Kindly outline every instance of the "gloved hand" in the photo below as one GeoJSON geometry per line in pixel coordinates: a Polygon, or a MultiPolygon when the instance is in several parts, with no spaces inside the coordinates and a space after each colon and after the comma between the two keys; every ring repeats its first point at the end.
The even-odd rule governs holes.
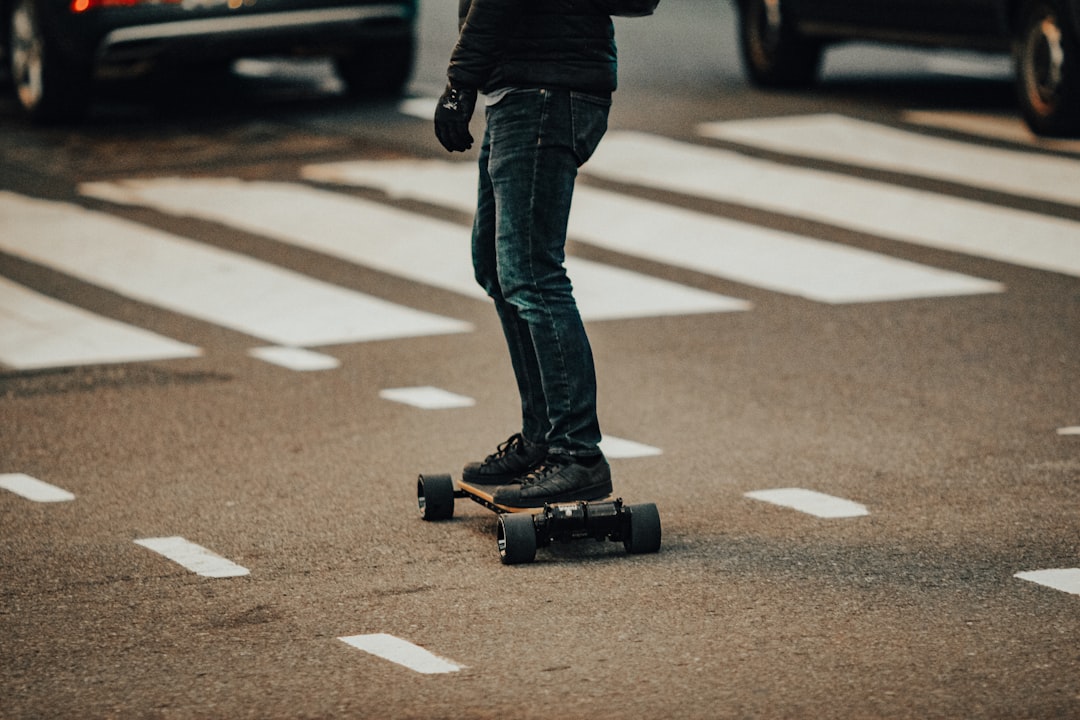
{"type": "Polygon", "coordinates": [[[434,118],[435,132],[439,141],[445,149],[451,152],[458,151],[464,152],[473,146],[473,138],[469,131],[469,123],[475,108],[477,93],[476,89],[456,88],[448,84],[443,94],[439,99],[434,118]]]}

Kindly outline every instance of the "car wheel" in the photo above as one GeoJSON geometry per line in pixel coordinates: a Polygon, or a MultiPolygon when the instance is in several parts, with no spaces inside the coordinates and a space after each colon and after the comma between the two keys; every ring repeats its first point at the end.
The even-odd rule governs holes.
{"type": "Polygon", "coordinates": [[[1014,47],[1017,91],[1023,115],[1030,128],[1037,134],[1051,136],[1080,136],[1080,60],[1077,37],[1056,3],[1049,0],[1031,0],[1025,4],[1014,47]]]}
{"type": "Polygon", "coordinates": [[[58,42],[46,31],[39,15],[36,0],[16,0],[12,5],[8,25],[9,31],[8,58],[11,84],[20,109],[32,120],[38,122],[51,122],[76,119],[84,113],[89,103],[92,72],[90,61],[79,63],[68,61],[60,52],[58,42]]]}
{"type": "Polygon", "coordinates": [[[412,73],[415,53],[415,39],[411,36],[391,39],[367,41],[360,49],[335,58],[336,67],[350,94],[357,96],[391,96],[401,94],[412,73]]]}
{"type": "Polygon", "coordinates": [[[794,30],[783,11],[783,0],[742,0],[739,5],[740,37],[740,47],[745,68],[752,82],[761,87],[790,88],[805,87],[814,83],[819,73],[823,52],[822,44],[803,37],[794,30]]]}

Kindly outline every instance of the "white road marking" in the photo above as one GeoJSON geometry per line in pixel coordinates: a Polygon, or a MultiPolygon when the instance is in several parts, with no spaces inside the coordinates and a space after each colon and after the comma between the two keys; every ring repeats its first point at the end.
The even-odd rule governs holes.
{"type": "Polygon", "coordinates": [[[247,352],[251,357],[298,372],[328,370],[340,367],[340,361],[334,357],[301,348],[275,346],[271,347],[252,348],[247,352]]]}
{"type": "Polygon", "coordinates": [[[1058,218],[804,168],[792,167],[739,154],[638,133],[611,133],[583,170],[603,178],[763,209],[909,243],[1080,277],[1080,222],[1058,218]]]}
{"type": "Polygon", "coordinates": [[[788,154],[902,173],[1071,205],[1080,205],[1080,164],[1073,159],[1028,152],[1001,149],[923,135],[835,114],[816,115],[705,123],[698,127],[704,137],[725,140],[788,154]]]}
{"type": "MultiPolygon", "coordinates": [[[[427,217],[366,200],[296,184],[242,181],[235,179],[194,179],[168,178],[82,185],[83,194],[119,203],[147,206],[173,214],[203,218],[405,278],[486,301],[486,296],[474,279],[470,256],[470,231],[466,226],[427,217]]],[[[743,310],[749,307],[742,301],[577,258],[567,258],[566,267],[576,287],[575,295],[584,320],[597,320],[743,310]]],[[[467,189],[475,185],[475,178],[463,178],[467,189]]]]}
{"type": "Polygon", "coordinates": [[[197,357],[202,354],[199,348],[95,314],[33,291],[0,276],[0,362],[17,370],[35,369],[93,364],[133,362],[197,357]]]}
{"type": "Polygon", "coordinates": [[[0,191],[0,250],[28,259],[121,294],[285,346],[323,345],[468,331],[473,328],[467,323],[407,308],[249,258],[70,204],[33,199],[0,191]]]}
{"type": "Polygon", "coordinates": [[[463,666],[438,656],[423,648],[389,634],[370,634],[343,637],[339,638],[342,642],[375,656],[402,666],[422,674],[441,674],[462,671],[463,666]]]}
{"type": "Polygon", "coordinates": [[[1036,137],[1022,120],[1014,114],[1005,115],[953,112],[909,110],[903,113],[903,120],[913,124],[949,130],[1061,152],[1080,154],[1080,141],[1036,137]]]}
{"type": "Polygon", "coordinates": [[[423,120],[433,121],[434,115],[438,102],[438,98],[430,97],[422,97],[418,98],[410,98],[402,101],[398,106],[398,111],[403,114],[423,120]]]}
{"type": "Polygon", "coordinates": [[[137,544],[159,554],[201,576],[219,578],[245,576],[249,574],[249,570],[226,559],[197,544],[180,537],[160,537],[134,540],[137,544]]]}
{"type": "Polygon", "coordinates": [[[1064,427],[1057,429],[1057,435],[1080,435],[1080,426],[1071,426],[1069,427],[1064,427]]]}
{"type": "Polygon", "coordinates": [[[662,450],[658,448],[641,443],[616,437],[605,435],[600,444],[600,449],[608,459],[627,459],[662,455],[662,450]]]}
{"type": "Polygon", "coordinates": [[[380,397],[391,401],[409,405],[423,409],[447,409],[471,407],[475,405],[474,399],[431,386],[384,389],[380,393],[380,397]]]}
{"type": "Polygon", "coordinates": [[[1035,583],[1068,593],[1080,595],[1080,568],[1068,568],[1064,569],[1049,569],[1016,573],[1014,577],[1035,583]]]}
{"type": "MultiPolygon", "coordinates": [[[[570,236],[599,247],[767,289],[829,303],[850,303],[1001,292],[1005,288],[997,283],[933,268],[850,247],[794,235],[579,185],[576,189],[569,227],[570,236]]],[[[475,169],[471,164],[436,161],[357,161],[305,167],[302,172],[311,179],[377,188],[395,197],[406,197],[470,212],[475,203],[475,169]]]]}
{"type": "Polygon", "coordinates": [[[821,518],[833,519],[865,516],[870,514],[864,505],[848,500],[810,490],[798,488],[783,488],[748,492],[744,494],[748,497],[789,508],[821,518]]]}
{"type": "Polygon", "coordinates": [[[0,487],[33,502],[44,503],[65,502],[75,500],[75,495],[63,489],[22,473],[0,474],[0,487]]]}

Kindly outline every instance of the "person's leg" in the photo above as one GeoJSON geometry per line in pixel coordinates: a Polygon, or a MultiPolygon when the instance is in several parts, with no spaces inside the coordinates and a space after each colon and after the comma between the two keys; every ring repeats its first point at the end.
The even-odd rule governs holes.
{"type": "Polygon", "coordinates": [[[472,256],[476,280],[492,299],[505,336],[521,401],[522,429],[503,443],[483,461],[470,463],[464,467],[463,478],[466,482],[485,485],[512,483],[534,469],[547,454],[546,438],[550,428],[535,351],[528,328],[516,309],[505,300],[499,283],[496,252],[496,204],[488,168],[491,147],[489,135],[486,131],[480,149],[477,211],[474,217],[472,239],[472,256]]]}
{"type": "Polygon", "coordinates": [[[596,384],[592,354],[564,266],[567,223],[578,163],[574,148],[572,115],[569,92],[532,90],[512,92],[489,110],[490,155],[487,166],[496,208],[495,250],[498,280],[502,295],[528,329],[550,425],[547,440],[552,451],[576,455],[596,455],[600,434],[595,410],[596,384]]]}
{"type": "Polygon", "coordinates": [[[495,202],[496,269],[502,296],[528,328],[547,410],[549,458],[543,480],[550,488],[517,489],[512,505],[522,503],[534,490],[537,496],[527,499],[538,502],[551,493],[559,499],[586,499],[611,490],[610,474],[598,447],[601,437],[596,411],[596,380],[592,353],[564,266],[567,224],[578,166],[588,159],[606,128],[608,101],[598,98],[577,98],[567,91],[534,90],[511,93],[489,111],[490,148],[487,169],[495,202]]]}

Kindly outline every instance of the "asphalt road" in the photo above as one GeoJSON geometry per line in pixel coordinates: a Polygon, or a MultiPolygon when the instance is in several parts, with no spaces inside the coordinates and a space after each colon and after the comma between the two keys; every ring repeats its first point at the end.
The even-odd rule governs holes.
{"type": "Polygon", "coordinates": [[[437,147],[427,117],[453,37],[453,3],[425,3],[412,103],[347,101],[325,63],[243,62],[225,79],[110,84],[91,118],[79,128],[29,128],[0,102],[0,694],[0,718],[1080,718],[1080,145],[1036,143],[1022,133],[1001,59],[852,46],[830,55],[824,85],[814,94],[761,94],[739,76],[730,11],[711,2],[679,0],[648,21],[619,22],[622,76],[609,136],[582,176],[571,231],[575,278],[598,363],[601,418],[618,494],[631,503],[656,502],[664,525],[660,553],[627,557],[621,544],[585,542],[540,549],[535,564],[504,568],[495,549],[495,517],[479,506],[459,504],[453,521],[426,524],[415,510],[416,473],[459,470],[517,429],[515,392],[494,312],[467,284],[471,156],[450,158],[437,147]],[[433,387],[447,407],[421,408],[388,391],[433,387]]]}

